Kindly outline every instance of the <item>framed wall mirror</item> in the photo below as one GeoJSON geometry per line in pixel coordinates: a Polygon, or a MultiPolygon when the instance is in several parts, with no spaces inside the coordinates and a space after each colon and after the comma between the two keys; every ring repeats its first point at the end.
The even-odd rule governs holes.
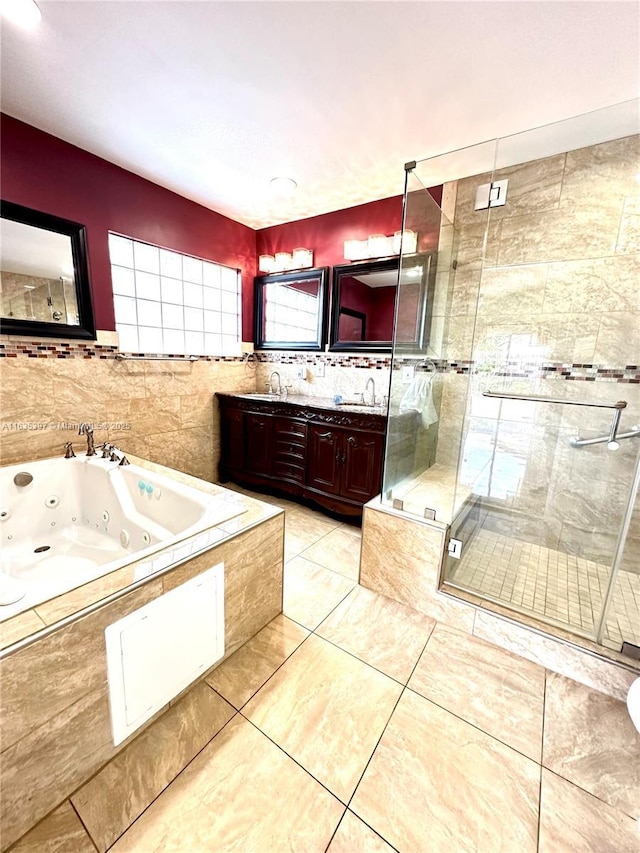
{"type": "Polygon", "coordinates": [[[332,301],[331,318],[330,350],[357,350],[390,351],[392,346],[395,304],[398,280],[399,261],[397,257],[382,260],[345,264],[333,268],[331,297],[332,301]]]}
{"type": "Polygon", "coordinates": [[[326,341],[326,316],[328,267],[294,272],[273,274],[256,278],[254,295],[255,305],[255,348],[263,350],[274,349],[289,349],[319,351],[324,349],[326,341]]]}
{"type": "Polygon", "coordinates": [[[398,258],[393,258],[340,265],[333,268],[331,296],[331,318],[330,351],[356,351],[361,350],[391,352],[395,323],[395,342],[403,345],[403,350],[420,350],[425,344],[425,333],[433,288],[435,268],[434,255],[426,253],[404,257],[401,270],[398,258]],[[401,287],[401,299],[396,299],[399,283],[401,287]]]}
{"type": "Polygon", "coordinates": [[[96,339],[88,272],[85,228],[80,224],[3,200],[0,204],[0,331],[5,334],[84,339],[96,339]]]}

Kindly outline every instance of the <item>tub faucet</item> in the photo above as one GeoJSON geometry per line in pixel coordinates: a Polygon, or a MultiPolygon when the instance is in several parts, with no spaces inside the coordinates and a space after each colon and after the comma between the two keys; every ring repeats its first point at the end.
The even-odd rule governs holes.
{"type": "Polygon", "coordinates": [[[375,382],[371,376],[367,381],[364,394],[369,394],[369,390],[371,387],[371,405],[375,407],[375,382]]]}
{"type": "Polygon", "coordinates": [[[268,384],[269,388],[269,391],[272,395],[277,393],[279,397],[282,392],[281,378],[279,373],[277,371],[273,371],[270,376],[268,384]],[[273,381],[274,377],[277,377],[277,391],[275,390],[275,386],[273,381]]]}
{"type": "Polygon", "coordinates": [[[67,442],[66,444],[65,442],[65,457],[63,457],[67,459],[71,458],[75,458],[75,453],[73,450],[72,444],[71,442],[67,442]]]}
{"type": "Polygon", "coordinates": [[[96,456],[93,433],[93,428],[90,424],[84,423],[80,423],[79,428],[78,434],[87,436],[87,456],[96,456]]]}

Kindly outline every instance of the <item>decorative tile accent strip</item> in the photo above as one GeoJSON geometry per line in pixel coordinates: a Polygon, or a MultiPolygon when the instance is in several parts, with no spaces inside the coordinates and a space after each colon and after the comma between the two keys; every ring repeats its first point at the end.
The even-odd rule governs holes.
{"type": "Polygon", "coordinates": [[[390,369],[392,360],[390,355],[386,356],[371,354],[354,354],[320,353],[289,351],[285,352],[254,352],[255,360],[261,363],[304,364],[313,364],[319,361],[323,361],[327,367],[341,367],[375,369],[390,369]]]}
{"type": "MultiPolygon", "coordinates": [[[[431,362],[439,373],[455,373],[465,375],[485,373],[495,376],[522,378],[537,377],[591,382],[602,381],[626,384],[640,384],[640,365],[611,366],[588,363],[570,363],[508,362],[500,364],[459,360],[425,359],[418,356],[397,357],[392,361],[391,355],[316,353],[289,351],[285,352],[257,352],[236,356],[199,356],[199,361],[218,362],[241,362],[246,360],[260,363],[311,364],[322,360],[327,367],[400,370],[405,365],[417,365],[417,371],[427,371],[431,368],[424,361],[431,362]]],[[[19,357],[36,358],[115,359],[120,352],[116,346],[101,345],[94,342],[52,342],[7,340],[0,343],[0,358],[15,358],[19,357]]],[[[188,355],[166,356],[174,360],[190,360],[188,355]]],[[[142,357],[159,356],[154,353],[125,353],[142,357]]]]}
{"type": "MultiPolygon", "coordinates": [[[[50,344],[44,344],[40,341],[31,341],[19,342],[11,340],[6,342],[0,342],[0,358],[10,358],[25,357],[29,358],[88,359],[94,358],[105,359],[115,359],[121,352],[118,347],[101,345],[94,342],[85,343],[77,342],[54,342],[50,344]]],[[[199,361],[216,362],[243,362],[247,356],[209,356],[203,355],[198,357],[199,361]]],[[[161,360],[168,359],[189,361],[190,357],[182,354],[168,356],[164,354],[148,353],[124,353],[144,358],[152,356],[161,360]]]]}

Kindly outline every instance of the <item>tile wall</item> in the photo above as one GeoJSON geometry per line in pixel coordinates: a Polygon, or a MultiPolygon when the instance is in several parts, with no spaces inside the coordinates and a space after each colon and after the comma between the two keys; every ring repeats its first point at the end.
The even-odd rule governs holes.
{"type": "MultiPolygon", "coordinates": [[[[2,791],[0,849],[5,850],[52,811],[72,838],[77,828],[68,809],[57,812],[58,806],[119,752],[124,768],[132,763],[149,771],[139,773],[127,805],[134,818],[191,759],[229,718],[229,707],[201,682],[156,715],[149,726],[116,748],[112,743],[108,700],[104,627],[223,560],[225,565],[225,657],[231,654],[281,612],[284,541],[284,515],[280,513],[264,522],[88,614],[23,647],[10,650],[0,664],[2,690],[0,787],[2,791]]],[[[109,771],[93,778],[93,788],[118,783],[112,778],[120,765],[116,763],[109,771]]],[[[113,826],[101,828],[101,837],[112,840],[113,826]]]]}
{"type": "Polygon", "coordinates": [[[84,344],[2,337],[0,341],[0,386],[2,390],[0,420],[0,462],[7,464],[61,454],[65,442],[72,440],[77,453],[85,445],[73,425],[85,421],[94,423],[96,444],[107,440],[125,451],[209,481],[216,480],[219,451],[219,427],[215,392],[239,392],[255,390],[256,372],[242,357],[202,359],[196,362],[180,361],[116,361],[117,347],[112,343],[113,333],[98,333],[104,343],[84,344]]]}
{"type": "Polygon", "coordinates": [[[603,693],[624,701],[631,684],[638,675],[639,670],[599,656],[600,648],[592,644],[581,648],[573,644],[569,634],[557,638],[542,633],[525,619],[519,625],[499,613],[477,607],[474,603],[438,591],[438,580],[448,534],[445,525],[408,519],[374,499],[366,505],[364,512],[360,576],[360,585],[411,607],[464,634],[480,637],[603,693]]]}
{"type": "Polygon", "coordinates": [[[356,399],[360,391],[364,392],[369,378],[374,380],[376,397],[379,402],[389,394],[391,363],[391,354],[362,353],[358,354],[284,352],[256,353],[254,357],[256,365],[256,390],[266,390],[271,373],[275,370],[280,374],[283,385],[291,385],[290,393],[298,395],[332,399],[337,393],[345,399],[356,399]],[[305,380],[297,378],[296,372],[298,367],[304,367],[306,376],[305,380]]]}
{"type": "Polygon", "coordinates": [[[496,531],[600,561],[611,559],[638,448],[635,440],[624,441],[616,453],[606,451],[602,445],[575,450],[567,442],[579,432],[585,438],[608,432],[612,411],[564,406],[530,406],[531,411],[498,411],[498,402],[480,396],[487,387],[504,392],[546,395],[577,400],[586,398],[603,402],[628,401],[621,420],[621,432],[640,423],[640,188],[636,177],[640,156],[640,137],[634,136],[499,170],[493,179],[509,178],[507,205],[487,211],[473,211],[476,186],[492,178],[488,174],[465,179],[447,188],[447,198],[456,193],[454,219],[458,235],[457,270],[446,299],[440,299],[440,323],[445,329],[441,355],[449,362],[470,363],[469,374],[447,372],[437,378],[442,397],[436,461],[455,467],[462,440],[470,433],[494,433],[499,449],[515,447],[527,471],[516,495],[509,497],[507,511],[489,519],[496,531]]]}

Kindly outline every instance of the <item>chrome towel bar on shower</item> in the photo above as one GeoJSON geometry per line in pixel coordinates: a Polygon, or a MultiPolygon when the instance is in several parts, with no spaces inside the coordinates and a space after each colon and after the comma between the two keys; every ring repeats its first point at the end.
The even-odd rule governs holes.
{"type": "Polygon", "coordinates": [[[607,443],[608,450],[616,450],[620,447],[617,438],[625,438],[634,437],[636,433],[634,432],[618,436],[617,432],[623,409],[627,407],[627,402],[623,400],[612,403],[605,403],[589,401],[578,401],[548,397],[531,395],[504,394],[499,392],[485,391],[482,396],[493,398],[578,406],[585,406],[610,409],[614,410],[609,434],[594,439],[582,440],[579,435],[570,441],[571,446],[576,447],[602,443],[607,443]]]}
{"type": "Polygon", "coordinates": [[[542,396],[528,395],[508,394],[490,391],[484,391],[482,396],[494,398],[506,399],[557,404],[594,407],[621,410],[627,407],[627,401],[618,401],[614,403],[602,403],[590,401],[576,401],[542,396]]]}

